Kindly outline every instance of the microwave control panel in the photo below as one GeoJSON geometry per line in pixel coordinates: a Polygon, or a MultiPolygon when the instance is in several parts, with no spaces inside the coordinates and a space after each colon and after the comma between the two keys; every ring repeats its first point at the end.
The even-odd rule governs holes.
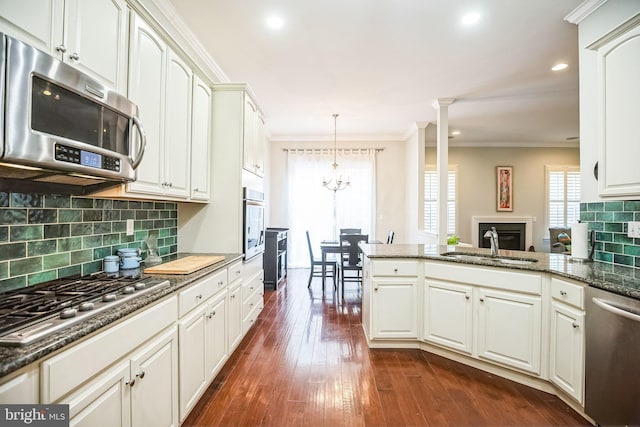
{"type": "Polygon", "coordinates": [[[116,172],[120,172],[120,159],[115,157],[101,155],[93,152],[59,144],[55,144],[55,160],[72,163],[95,168],[108,170],[116,172]]]}

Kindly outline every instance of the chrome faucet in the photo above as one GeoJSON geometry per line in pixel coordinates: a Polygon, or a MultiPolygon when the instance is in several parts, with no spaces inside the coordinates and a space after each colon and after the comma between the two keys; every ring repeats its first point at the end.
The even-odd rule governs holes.
{"type": "Polygon", "coordinates": [[[495,227],[491,227],[491,230],[489,230],[484,234],[484,238],[488,238],[490,239],[491,247],[491,256],[497,256],[498,254],[499,247],[498,240],[498,234],[495,227]]]}

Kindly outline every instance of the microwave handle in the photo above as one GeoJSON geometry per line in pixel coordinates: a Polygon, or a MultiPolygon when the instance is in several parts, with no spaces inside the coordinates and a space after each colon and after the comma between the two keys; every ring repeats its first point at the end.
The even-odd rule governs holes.
{"type": "Polygon", "coordinates": [[[141,143],[140,148],[137,153],[135,159],[131,158],[132,164],[133,169],[136,169],[139,165],[142,159],[146,146],[146,135],[142,125],[138,118],[134,116],[132,118],[134,125],[136,128],[140,137],[141,143]]]}

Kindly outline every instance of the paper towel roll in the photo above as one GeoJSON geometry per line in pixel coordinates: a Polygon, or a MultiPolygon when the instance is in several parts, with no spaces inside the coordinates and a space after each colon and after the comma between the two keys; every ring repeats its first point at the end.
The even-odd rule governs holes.
{"type": "Polygon", "coordinates": [[[571,226],[571,255],[573,258],[586,260],[589,256],[588,233],[588,225],[585,223],[576,223],[571,226]]]}

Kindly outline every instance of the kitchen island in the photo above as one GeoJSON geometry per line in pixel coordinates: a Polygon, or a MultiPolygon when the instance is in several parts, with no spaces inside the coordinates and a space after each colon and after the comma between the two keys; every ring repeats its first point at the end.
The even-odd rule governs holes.
{"type": "Polygon", "coordinates": [[[491,257],[489,249],[434,245],[406,244],[388,245],[360,244],[364,256],[364,281],[362,291],[362,324],[369,348],[414,348],[434,353],[480,369],[557,395],[584,416],[585,310],[585,288],[591,286],[640,300],[640,283],[634,269],[593,262],[574,262],[567,255],[501,250],[497,257],[491,257]]]}

